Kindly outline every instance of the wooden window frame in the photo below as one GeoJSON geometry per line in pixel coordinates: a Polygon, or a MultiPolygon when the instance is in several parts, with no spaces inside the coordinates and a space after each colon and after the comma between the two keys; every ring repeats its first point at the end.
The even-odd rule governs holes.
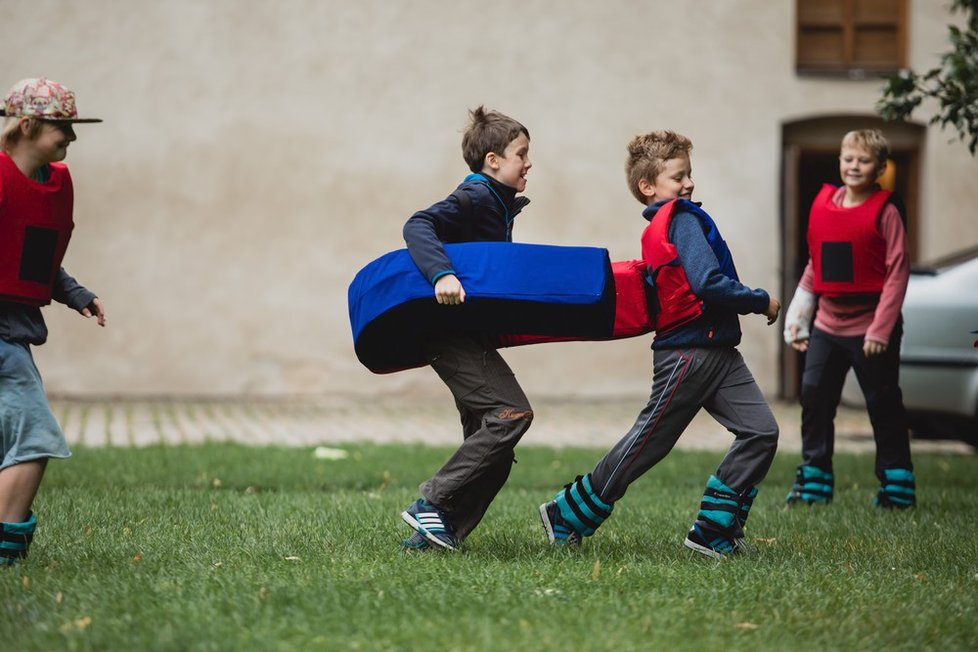
{"type": "Polygon", "coordinates": [[[867,0],[835,0],[841,9],[841,20],[824,19],[805,11],[803,5],[821,4],[825,0],[795,0],[795,64],[798,75],[827,76],[838,76],[856,79],[893,74],[906,67],[908,40],[908,0],[893,0],[896,12],[892,17],[859,18],[856,13],[860,3],[867,0]],[[865,63],[857,60],[857,37],[875,33],[892,32],[896,41],[893,61],[865,63]],[[817,39],[819,35],[841,40],[841,56],[832,61],[813,62],[813,57],[803,52],[805,42],[817,39]]]}

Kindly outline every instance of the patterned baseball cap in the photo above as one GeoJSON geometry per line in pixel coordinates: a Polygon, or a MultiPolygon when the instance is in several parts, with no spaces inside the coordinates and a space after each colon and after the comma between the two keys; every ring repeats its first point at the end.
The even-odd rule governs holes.
{"type": "Polygon", "coordinates": [[[77,123],[93,123],[102,122],[101,118],[78,118],[74,92],[63,85],[44,78],[29,78],[17,82],[8,92],[0,109],[0,115],[11,117],[31,117],[44,120],[77,123]]]}

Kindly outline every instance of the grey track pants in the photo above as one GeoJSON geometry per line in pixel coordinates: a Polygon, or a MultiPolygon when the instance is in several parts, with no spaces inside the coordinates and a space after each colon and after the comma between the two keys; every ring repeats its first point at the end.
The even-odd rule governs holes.
{"type": "Polygon", "coordinates": [[[592,485],[604,502],[613,503],[623,496],[629,485],[667,455],[699,410],[705,408],[714,419],[734,434],[735,439],[714,475],[726,485],[739,492],[747,491],[765,477],[774,458],[779,431],[775,418],[740,353],[734,348],[694,348],[683,350],[656,350],[653,356],[653,383],[650,399],[627,434],[599,461],[591,476],[592,485]]]}
{"type": "Polygon", "coordinates": [[[530,404],[510,368],[496,350],[477,336],[454,336],[429,343],[425,346],[425,354],[432,367],[451,391],[460,415],[463,433],[463,443],[438,472],[420,486],[420,492],[425,499],[447,513],[457,537],[464,539],[481,520],[493,499],[505,483],[515,461],[514,448],[531,423],[533,414],[530,404]]]}

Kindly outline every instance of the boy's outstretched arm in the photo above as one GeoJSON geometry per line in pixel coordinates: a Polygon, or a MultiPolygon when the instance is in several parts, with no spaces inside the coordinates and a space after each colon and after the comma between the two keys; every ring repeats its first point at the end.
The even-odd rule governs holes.
{"type": "Polygon", "coordinates": [[[104,308],[99,298],[89,290],[81,285],[61,267],[58,272],[55,279],[52,295],[53,299],[70,307],[86,317],[96,316],[98,325],[104,327],[106,322],[104,308]]]}
{"type": "Polygon", "coordinates": [[[700,220],[689,213],[681,213],[674,216],[670,229],[670,239],[674,242],[691,288],[695,295],[705,301],[725,306],[742,314],[762,314],[768,317],[768,323],[772,324],[777,318],[780,311],[780,301],[771,297],[764,289],[753,289],[721,272],[719,263],[705,236],[700,220]]]}

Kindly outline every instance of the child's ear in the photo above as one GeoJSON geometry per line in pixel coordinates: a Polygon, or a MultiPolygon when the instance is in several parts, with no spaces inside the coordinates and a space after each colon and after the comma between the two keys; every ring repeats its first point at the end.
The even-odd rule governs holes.
{"type": "Polygon", "coordinates": [[[641,194],[648,200],[653,199],[656,195],[654,185],[647,179],[643,178],[638,181],[638,188],[641,194]]]}
{"type": "Polygon", "coordinates": [[[498,155],[494,152],[490,151],[490,152],[486,154],[484,161],[485,166],[486,166],[493,170],[498,170],[500,167],[499,159],[498,155]]]}

